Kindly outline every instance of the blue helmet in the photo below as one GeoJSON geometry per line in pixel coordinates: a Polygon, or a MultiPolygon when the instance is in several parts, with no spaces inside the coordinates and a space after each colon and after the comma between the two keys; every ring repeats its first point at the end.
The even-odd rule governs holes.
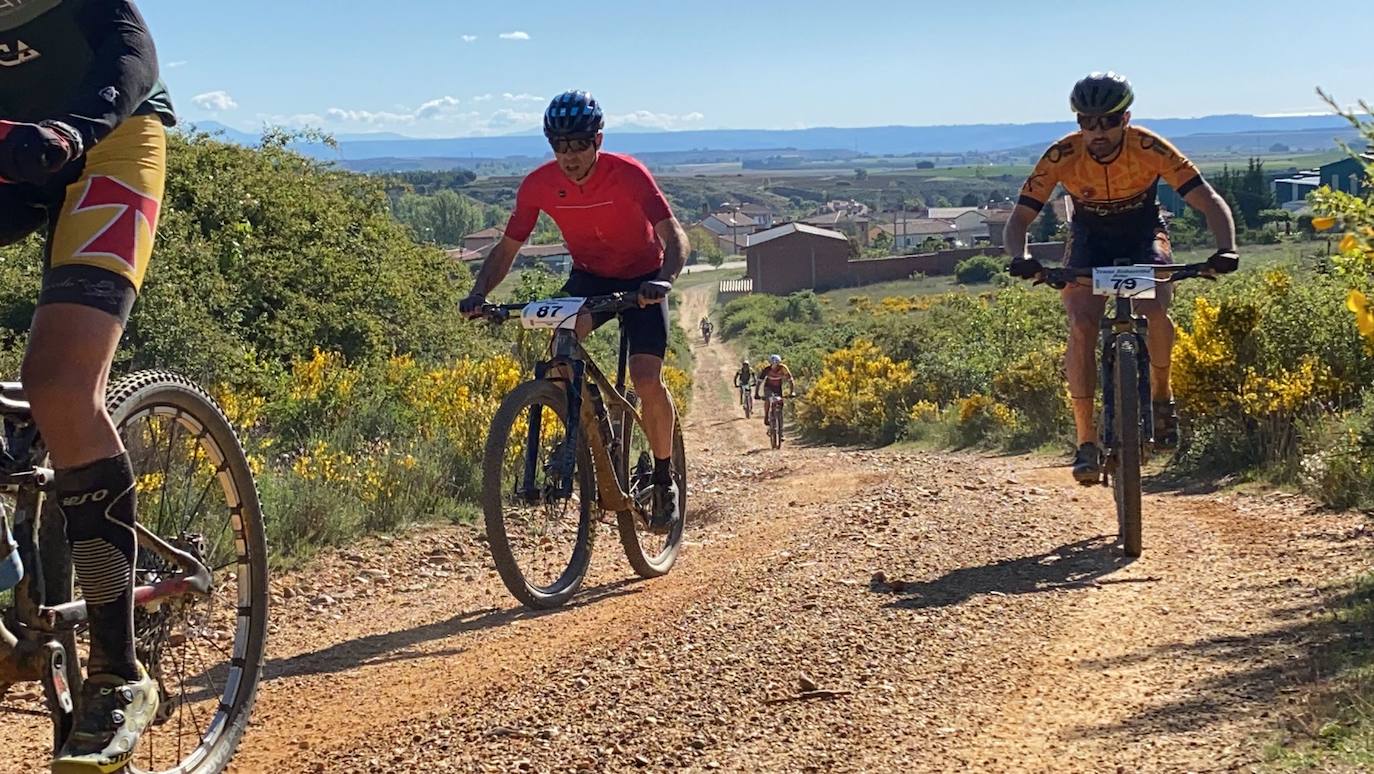
{"type": "Polygon", "coordinates": [[[604,117],[602,109],[592,95],[586,91],[570,90],[555,97],[545,111],[543,127],[545,136],[551,139],[559,137],[592,137],[604,128],[604,117]]]}

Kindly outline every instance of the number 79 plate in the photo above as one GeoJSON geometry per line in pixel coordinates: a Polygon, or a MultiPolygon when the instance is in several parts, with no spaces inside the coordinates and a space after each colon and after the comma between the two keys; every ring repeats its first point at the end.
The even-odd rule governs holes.
{"type": "Polygon", "coordinates": [[[1156,280],[1154,266],[1108,266],[1093,269],[1093,291],[1095,295],[1115,297],[1119,296],[1134,299],[1152,299],[1156,297],[1156,280]]]}

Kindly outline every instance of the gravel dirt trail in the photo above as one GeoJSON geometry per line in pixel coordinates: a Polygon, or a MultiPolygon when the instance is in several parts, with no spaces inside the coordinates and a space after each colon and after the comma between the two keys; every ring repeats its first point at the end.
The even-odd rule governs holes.
{"type": "MultiPolygon", "coordinates": [[[[707,288],[687,292],[681,315],[697,354],[693,410],[686,426],[690,479],[688,543],[673,573],[655,581],[636,581],[610,532],[600,536],[590,579],[572,605],[552,613],[526,613],[505,593],[473,528],[432,527],[326,554],[306,573],[278,578],[269,661],[253,724],[234,763],[238,772],[620,771],[1248,771],[1256,765],[1321,629],[1313,623],[1326,586],[1368,565],[1370,543],[1359,515],[1323,513],[1288,495],[1148,493],[1144,557],[1127,563],[1111,544],[1115,523],[1109,491],[1077,488],[1057,461],[1042,457],[786,446],[770,451],[760,418],[745,421],[728,386],[739,360],[721,343],[702,348],[694,328],[710,302],[707,288]]],[[[0,741],[18,757],[40,747],[11,722],[0,741]]]]}

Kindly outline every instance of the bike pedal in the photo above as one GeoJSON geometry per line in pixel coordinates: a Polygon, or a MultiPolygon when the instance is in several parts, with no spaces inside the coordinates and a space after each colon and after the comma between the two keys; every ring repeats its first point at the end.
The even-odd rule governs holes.
{"type": "Polygon", "coordinates": [[[46,694],[51,702],[64,713],[69,714],[75,711],[66,672],[66,655],[65,650],[59,643],[49,642],[45,647],[48,652],[48,668],[45,672],[43,681],[46,694]]]}

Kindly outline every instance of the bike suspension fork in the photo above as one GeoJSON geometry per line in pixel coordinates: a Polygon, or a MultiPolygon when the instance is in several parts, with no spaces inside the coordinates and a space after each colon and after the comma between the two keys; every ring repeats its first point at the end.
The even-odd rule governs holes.
{"type": "Polygon", "coordinates": [[[1101,425],[1099,429],[1099,434],[1103,441],[1104,452],[1114,448],[1115,442],[1114,420],[1115,414],[1115,384],[1116,334],[1111,327],[1112,321],[1104,318],[1100,335],[1100,354],[1099,361],[1100,375],[1099,382],[1102,399],[1101,425]]]}

